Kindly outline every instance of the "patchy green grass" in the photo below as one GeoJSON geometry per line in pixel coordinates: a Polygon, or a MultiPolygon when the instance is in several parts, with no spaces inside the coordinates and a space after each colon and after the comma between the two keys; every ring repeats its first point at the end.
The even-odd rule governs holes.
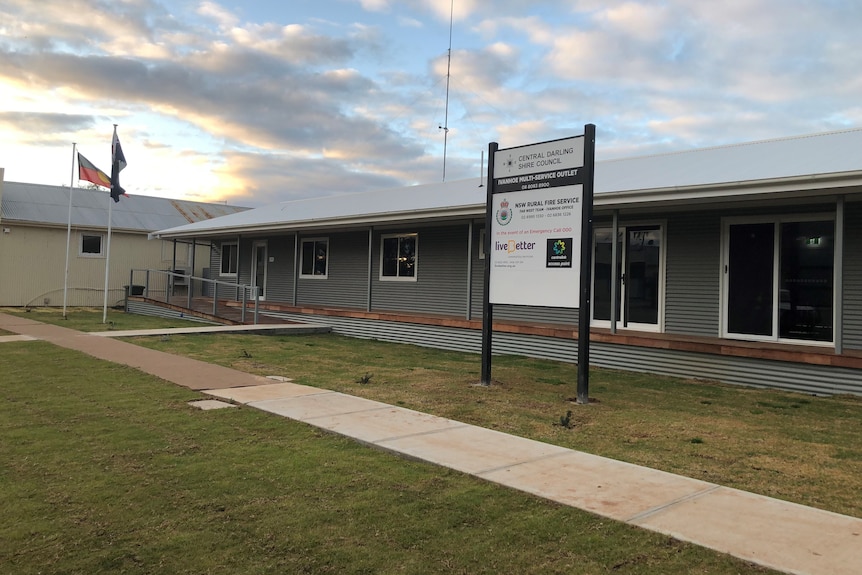
{"type": "Polygon", "coordinates": [[[576,405],[576,365],[509,356],[493,358],[493,386],[479,387],[480,356],[329,335],[309,336],[196,335],[171,338],[169,344],[150,337],[134,340],[141,345],[220,364],[256,374],[290,376],[299,383],[336,390],[559,445],[862,518],[862,448],[862,401],[856,397],[815,398],[805,395],[595,368],[591,370],[590,396],[596,400],[588,406],[576,405]],[[569,410],[568,426],[560,425],[569,410]]]}
{"type": "Polygon", "coordinates": [[[164,318],[132,314],[128,314],[121,310],[108,309],[107,322],[103,323],[104,314],[102,309],[92,308],[68,308],[66,318],[62,317],[62,311],[55,308],[31,308],[26,311],[22,308],[0,308],[0,312],[18,316],[75,330],[87,332],[117,330],[172,328],[202,326],[208,324],[176,318],[164,318]]]}
{"type": "MultiPolygon", "coordinates": [[[[289,420],[246,407],[201,412],[186,404],[203,396],[136,371],[41,342],[3,344],[0,413],[0,507],[0,573],[261,574],[303,573],[588,574],[749,574],[770,572],[711,551],[565,507],[445,469],[400,458],[289,420]]],[[[316,370],[325,379],[327,369],[350,390],[408,388],[424,380],[431,389],[451,377],[477,400],[502,401],[508,388],[474,389],[456,374],[474,358],[337,338],[178,338],[189,354],[219,348],[224,360],[253,369],[302,372],[309,381],[316,370]],[[427,368],[388,365],[386,360],[415,358],[423,355],[427,368]],[[365,384],[355,383],[367,370],[376,374],[365,384]],[[314,349],[321,361],[300,369],[299,363],[315,358],[314,349]],[[250,350],[252,358],[237,358],[242,348],[250,350]]],[[[418,391],[398,395],[413,404],[418,391]]],[[[576,436],[578,429],[561,431],[576,436]]]]}

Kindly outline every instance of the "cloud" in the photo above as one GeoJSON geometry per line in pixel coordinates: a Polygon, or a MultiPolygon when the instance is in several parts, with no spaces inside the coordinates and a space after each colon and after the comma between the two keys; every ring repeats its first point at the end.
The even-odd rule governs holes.
{"type": "Polygon", "coordinates": [[[229,151],[224,154],[225,163],[215,170],[221,189],[219,196],[236,205],[257,206],[315,195],[319,196],[400,186],[400,180],[389,176],[356,172],[343,163],[328,160],[273,154],[246,153],[229,151]]]}
{"type": "Polygon", "coordinates": [[[92,128],[97,121],[93,116],[78,114],[48,113],[40,112],[23,112],[9,111],[0,113],[0,129],[7,130],[13,130],[19,133],[23,143],[36,143],[54,140],[54,135],[59,132],[66,134],[86,129],[92,128]]]}

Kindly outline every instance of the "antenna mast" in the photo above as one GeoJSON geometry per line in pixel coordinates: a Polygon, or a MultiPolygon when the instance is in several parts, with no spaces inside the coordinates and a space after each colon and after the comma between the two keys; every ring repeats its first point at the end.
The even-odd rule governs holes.
{"type": "Polygon", "coordinates": [[[448,52],[447,73],[445,111],[444,125],[440,127],[444,130],[443,170],[443,180],[445,183],[446,175],[446,164],[447,150],[448,130],[449,132],[448,123],[449,97],[451,62],[452,46],[453,19],[454,9],[454,0],[451,0],[450,11],[449,47],[448,52]]]}

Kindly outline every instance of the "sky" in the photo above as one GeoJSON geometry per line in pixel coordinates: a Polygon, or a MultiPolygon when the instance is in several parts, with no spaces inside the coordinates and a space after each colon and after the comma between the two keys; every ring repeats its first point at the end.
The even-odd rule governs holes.
{"type": "Polygon", "coordinates": [[[596,158],[601,160],[862,127],[862,1],[853,0],[231,0],[0,0],[0,163],[7,181],[78,186],[72,146],[103,170],[110,173],[110,143],[115,123],[128,165],[120,179],[128,194],[257,206],[295,199],[480,177],[490,141],[506,148],[583,134],[585,124],[596,124],[596,158]]]}

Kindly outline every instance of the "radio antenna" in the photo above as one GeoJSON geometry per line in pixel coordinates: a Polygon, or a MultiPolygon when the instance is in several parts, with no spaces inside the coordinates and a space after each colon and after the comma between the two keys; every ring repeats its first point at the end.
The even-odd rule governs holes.
{"type": "Polygon", "coordinates": [[[449,49],[448,50],[447,72],[446,81],[446,89],[445,112],[444,125],[439,127],[444,131],[443,169],[443,180],[445,183],[446,177],[446,162],[447,152],[448,130],[449,132],[448,123],[449,98],[451,63],[452,47],[453,20],[454,8],[454,0],[451,0],[450,11],[449,49]]]}

